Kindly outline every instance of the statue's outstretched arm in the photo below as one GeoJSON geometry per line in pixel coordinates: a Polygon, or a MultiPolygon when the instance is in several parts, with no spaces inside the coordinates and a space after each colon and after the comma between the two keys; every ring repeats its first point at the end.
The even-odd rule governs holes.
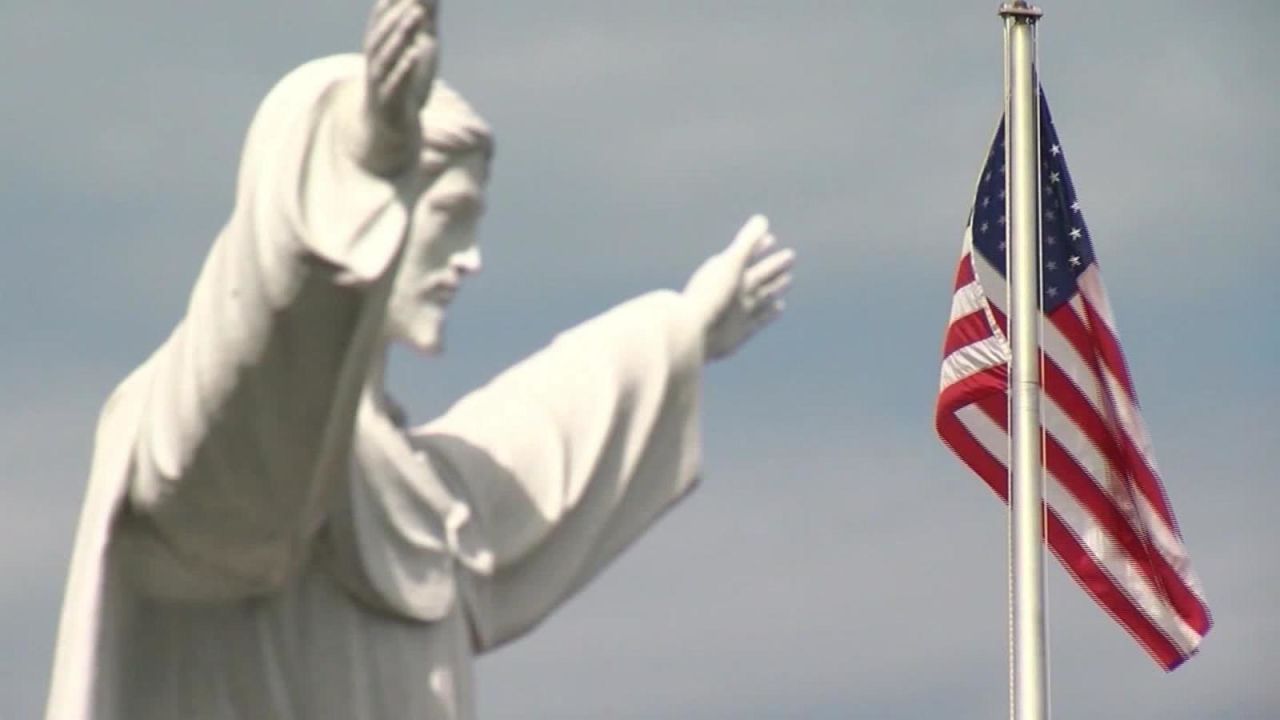
{"type": "Polygon", "coordinates": [[[420,121],[420,110],[426,103],[437,71],[439,44],[437,34],[438,1],[434,0],[379,0],[371,15],[364,39],[365,82],[354,87],[360,96],[349,106],[348,129],[353,150],[361,164],[378,175],[393,176],[407,169],[416,159],[423,137],[420,121]]]}
{"type": "MultiPolygon", "coordinates": [[[[680,294],[669,290],[645,294],[563,333],[548,346],[459,401],[443,417],[410,431],[411,441],[465,501],[469,511],[457,531],[463,583],[478,651],[491,649],[528,631],[605,567],[659,515],[693,486],[698,470],[698,390],[703,362],[703,333],[680,294]]],[[[419,534],[409,512],[397,512],[391,531],[409,539],[419,534]]]]}
{"type": "Polygon", "coordinates": [[[356,56],[329,58],[305,65],[285,78],[264,101],[247,138],[234,213],[211,250],[180,325],[146,365],[141,418],[135,434],[128,507],[118,537],[141,571],[135,574],[154,593],[203,599],[270,592],[288,579],[305,560],[312,537],[322,523],[330,493],[345,479],[359,394],[382,335],[386,304],[417,188],[412,168],[419,146],[418,112],[435,69],[434,4],[417,0],[384,0],[375,7],[365,39],[367,62],[356,56]]]}
{"type": "MultiPolygon", "coordinates": [[[[467,533],[458,531],[477,650],[490,649],[527,631],[593,577],[691,487],[699,469],[699,390],[702,363],[729,355],[782,312],[782,297],[790,284],[794,253],[779,246],[762,216],[748,221],[727,248],[701,264],[683,292],[660,291],[634,299],[558,336],[549,346],[461,400],[439,420],[410,431],[411,439],[457,487],[466,500],[484,553],[467,553],[467,533]]],[[[410,513],[394,514],[410,525],[391,530],[414,537],[410,513]]]]}

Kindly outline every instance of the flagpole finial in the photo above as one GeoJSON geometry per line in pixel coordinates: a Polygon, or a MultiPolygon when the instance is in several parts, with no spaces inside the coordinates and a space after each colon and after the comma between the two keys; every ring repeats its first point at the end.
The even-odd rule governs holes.
{"type": "Polygon", "coordinates": [[[1040,19],[1043,15],[1043,11],[1024,0],[1015,0],[1015,2],[1003,4],[1000,8],[999,15],[1003,18],[1015,17],[1024,19],[1025,21],[1034,23],[1040,19]]]}

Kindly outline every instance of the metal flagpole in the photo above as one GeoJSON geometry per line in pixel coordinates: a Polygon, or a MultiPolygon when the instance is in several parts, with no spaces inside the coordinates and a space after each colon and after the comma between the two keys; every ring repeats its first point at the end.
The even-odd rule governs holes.
{"type": "Polygon", "coordinates": [[[1010,297],[1009,329],[1012,354],[1010,373],[1010,536],[1009,545],[1011,621],[1011,717],[1015,720],[1047,720],[1048,714],[1044,601],[1042,479],[1039,334],[1041,317],[1040,298],[1040,219],[1038,83],[1036,75],[1035,25],[1043,13],[1023,0],[1001,6],[1000,13],[1005,25],[1005,68],[1007,267],[1010,297]]]}

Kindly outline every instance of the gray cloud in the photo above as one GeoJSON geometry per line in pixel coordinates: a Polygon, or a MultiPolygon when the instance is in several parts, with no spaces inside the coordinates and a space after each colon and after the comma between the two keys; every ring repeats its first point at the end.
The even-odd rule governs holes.
{"type": "MultiPolygon", "coordinates": [[[[950,282],[975,173],[999,110],[1000,55],[995,3],[715,2],[694,5],[550,2],[446,6],[446,72],[498,126],[500,155],[484,234],[488,268],[465,292],[450,325],[450,354],[430,364],[397,357],[397,384],[424,417],[591,311],[653,286],[674,286],[750,212],[764,209],[802,256],[788,317],[745,353],[708,373],[707,485],[536,635],[481,663],[481,696],[489,717],[990,717],[1005,710],[1003,522],[997,503],[932,436],[930,415],[950,282]]],[[[1053,574],[1054,702],[1060,714],[1107,718],[1268,717],[1280,702],[1261,672],[1275,666],[1280,579],[1264,554],[1280,537],[1264,512],[1278,503],[1274,483],[1280,336],[1269,314],[1279,300],[1266,270],[1280,262],[1271,203],[1280,102],[1274,86],[1276,7],[1269,3],[1089,2],[1047,4],[1040,46],[1045,83],[1102,259],[1166,478],[1219,622],[1201,657],[1167,678],[1057,571],[1053,574]]],[[[356,47],[365,9],[356,3],[161,6],[129,0],[98,8],[57,1],[0,9],[0,83],[10,95],[0,110],[0,200],[9,256],[0,271],[0,323],[7,349],[0,358],[1,568],[0,716],[37,716],[96,407],[111,385],[159,341],[178,315],[203,253],[228,212],[239,142],[257,101],[283,71],[310,57],[356,47]]]]}

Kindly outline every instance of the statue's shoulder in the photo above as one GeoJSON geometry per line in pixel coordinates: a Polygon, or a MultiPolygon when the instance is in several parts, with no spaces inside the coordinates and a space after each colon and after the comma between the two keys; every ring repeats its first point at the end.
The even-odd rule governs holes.
{"type": "Polygon", "coordinates": [[[150,382],[158,351],[134,370],[114,388],[104,403],[99,414],[96,432],[96,445],[100,448],[105,444],[110,444],[120,432],[120,427],[135,425],[145,401],[145,391],[150,382]]]}
{"type": "Polygon", "coordinates": [[[250,124],[242,156],[239,180],[240,188],[251,188],[260,163],[267,154],[274,152],[281,138],[298,134],[301,127],[314,122],[323,112],[326,97],[330,90],[345,80],[360,78],[364,71],[364,58],[358,54],[340,54],[312,60],[292,70],[277,81],[259,105],[250,124]]]}
{"type": "Polygon", "coordinates": [[[328,87],[341,80],[361,77],[364,70],[364,57],[357,53],[344,53],[311,60],[286,73],[273,87],[264,100],[263,105],[273,104],[302,96],[314,96],[323,92],[328,87]]]}

